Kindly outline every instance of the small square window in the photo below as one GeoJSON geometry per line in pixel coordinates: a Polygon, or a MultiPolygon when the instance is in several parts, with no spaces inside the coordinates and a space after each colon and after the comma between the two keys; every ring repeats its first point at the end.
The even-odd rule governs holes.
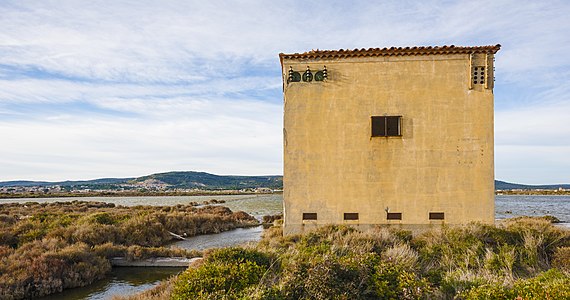
{"type": "Polygon", "coordinates": [[[402,213],[387,213],[387,220],[402,220],[402,213]]]}
{"type": "Polygon", "coordinates": [[[401,116],[372,116],[372,136],[375,137],[397,136],[401,136],[401,116]]]}
{"type": "Polygon", "coordinates": [[[444,220],[444,213],[442,212],[430,212],[429,215],[429,219],[432,220],[444,220]]]}
{"type": "Polygon", "coordinates": [[[303,220],[317,220],[317,213],[303,213],[303,220]]]}
{"type": "Polygon", "coordinates": [[[344,213],[344,220],[358,220],[359,218],[359,214],[357,213],[344,213]]]}

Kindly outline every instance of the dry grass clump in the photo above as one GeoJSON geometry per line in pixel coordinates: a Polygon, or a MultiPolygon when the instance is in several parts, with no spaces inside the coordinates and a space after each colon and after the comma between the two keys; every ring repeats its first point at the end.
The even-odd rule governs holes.
{"type": "Polygon", "coordinates": [[[176,249],[160,248],[173,239],[172,233],[188,237],[200,234],[219,232],[259,224],[255,218],[243,212],[233,212],[228,208],[216,206],[196,207],[191,205],[161,206],[143,206],[127,207],[99,202],[74,201],[70,202],[40,203],[30,202],[23,204],[9,203],[0,205],[0,299],[18,299],[42,296],[61,291],[62,289],[87,285],[103,277],[110,270],[109,257],[125,257],[130,260],[134,260],[155,257],[197,257],[201,252],[176,249]]]}
{"type": "Polygon", "coordinates": [[[159,257],[181,257],[188,258],[201,257],[203,252],[196,250],[188,250],[177,248],[155,247],[146,247],[135,245],[130,246],[118,245],[111,243],[105,243],[105,244],[93,246],[92,250],[96,255],[107,258],[124,257],[129,261],[133,261],[159,257]]]}
{"type": "Polygon", "coordinates": [[[86,244],[80,243],[70,245],[59,239],[46,239],[39,241],[33,241],[15,249],[3,245],[0,260],[0,299],[16,299],[38,297],[61,291],[66,288],[84,286],[104,277],[111,267],[108,260],[94,254],[86,244]]]}
{"type": "Polygon", "coordinates": [[[283,214],[281,213],[273,215],[264,215],[262,218],[262,223],[265,224],[272,224],[276,221],[278,220],[282,220],[283,218],[283,214]]]}
{"type": "Polygon", "coordinates": [[[570,247],[559,247],[561,248],[557,248],[553,256],[552,262],[552,266],[570,274],[570,247]]]}
{"type": "Polygon", "coordinates": [[[283,236],[280,228],[269,228],[258,245],[247,248],[228,248],[211,251],[202,265],[188,270],[175,280],[170,299],[430,299],[514,299],[520,296],[524,299],[565,299],[570,297],[570,276],[550,266],[565,270],[570,254],[570,231],[553,226],[550,221],[543,218],[518,218],[514,220],[508,220],[496,226],[475,224],[458,227],[441,227],[413,236],[410,232],[383,227],[367,232],[360,232],[353,228],[341,226],[327,226],[302,235],[283,236]]]}

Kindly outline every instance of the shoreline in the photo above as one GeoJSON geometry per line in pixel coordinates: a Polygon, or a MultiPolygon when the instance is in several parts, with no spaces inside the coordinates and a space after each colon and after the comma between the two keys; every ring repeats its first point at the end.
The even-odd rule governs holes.
{"type": "Polygon", "coordinates": [[[144,259],[138,260],[129,260],[124,257],[114,257],[109,259],[112,267],[183,267],[187,268],[190,264],[203,259],[202,257],[187,258],[183,257],[152,257],[144,259]]]}
{"type": "MultiPolygon", "coordinates": [[[[21,199],[41,199],[64,198],[87,198],[92,197],[111,198],[144,197],[158,197],[181,196],[221,196],[244,195],[262,195],[283,194],[283,191],[267,192],[242,192],[235,190],[237,191],[210,191],[188,192],[146,192],[142,193],[138,192],[131,193],[119,192],[115,193],[111,192],[87,193],[73,193],[51,194],[0,194],[0,200],[21,199]]],[[[570,191],[496,191],[494,196],[570,196],[570,191]]]]}
{"type": "Polygon", "coordinates": [[[496,192],[495,195],[498,196],[570,196],[570,191],[541,192],[535,191],[514,191],[506,192],[502,191],[500,192],[496,192]]]}
{"type": "Polygon", "coordinates": [[[0,194],[0,200],[9,199],[20,199],[24,198],[37,199],[64,198],[76,198],[99,197],[153,197],[176,196],[214,196],[237,195],[259,195],[282,194],[282,191],[272,192],[241,192],[237,190],[235,191],[210,191],[188,192],[143,192],[145,193],[137,192],[132,193],[124,192],[115,192],[80,193],[42,194],[0,194]]]}

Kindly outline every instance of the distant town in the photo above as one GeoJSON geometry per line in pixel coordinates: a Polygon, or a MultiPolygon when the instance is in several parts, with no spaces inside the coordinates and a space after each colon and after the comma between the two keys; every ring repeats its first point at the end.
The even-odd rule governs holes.
{"type": "MultiPolygon", "coordinates": [[[[161,173],[135,178],[109,178],[81,181],[46,182],[30,181],[18,181],[0,182],[0,198],[34,198],[57,197],[134,196],[177,196],[255,194],[280,193],[283,191],[283,185],[282,176],[278,175],[270,176],[234,176],[218,175],[202,172],[184,171],[182,172],[173,172],[161,173]]],[[[570,184],[548,185],[524,185],[495,180],[496,195],[570,195],[570,184]]]]}
{"type": "Polygon", "coordinates": [[[257,194],[280,193],[282,189],[260,187],[236,189],[211,189],[189,188],[171,188],[167,185],[162,183],[153,183],[145,182],[134,184],[121,184],[114,188],[95,188],[89,185],[67,186],[54,185],[42,186],[10,186],[0,187],[0,198],[32,198],[65,197],[128,196],[169,196],[178,195],[182,196],[187,195],[191,196],[202,195],[220,195],[243,194],[257,194]]]}
{"type": "Polygon", "coordinates": [[[102,196],[141,196],[204,195],[277,193],[282,192],[282,176],[223,176],[200,172],[187,171],[189,172],[173,172],[154,174],[137,178],[110,178],[81,181],[47,182],[21,181],[0,182],[0,198],[18,198],[67,197],[102,196]]]}
{"type": "Polygon", "coordinates": [[[518,189],[500,190],[496,190],[496,195],[570,195],[570,189],[561,187],[557,188],[559,189],[518,189]]]}

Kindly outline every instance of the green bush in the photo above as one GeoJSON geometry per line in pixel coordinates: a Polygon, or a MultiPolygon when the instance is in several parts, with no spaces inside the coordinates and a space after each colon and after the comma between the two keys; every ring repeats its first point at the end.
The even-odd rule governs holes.
{"type": "Polygon", "coordinates": [[[468,300],[485,299],[547,299],[570,299],[570,278],[559,271],[555,269],[544,272],[533,278],[517,280],[512,287],[506,287],[500,284],[486,284],[470,289],[462,294],[461,298],[468,300]]]}
{"type": "Polygon", "coordinates": [[[373,285],[377,295],[377,299],[419,299],[426,298],[432,291],[430,284],[425,278],[420,278],[417,273],[412,270],[403,267],[399,265],[387,262],[382,262],[376,266],[373,276],[373,285]]]}
{"type": "Polygon", "coordinates": [[[115,219],[108,213],[95,213],[88,217],[90,218],[92,222],[99,224],[106,225],[111,225],[115,224],[115,219]]]}
{"type": "Polygon", "coordinates": [[[196,269],[190,269],[183,273],[176,281],[172,295],[172,299],[239,299],[255,291],[251,287],[259,284],[262,278],[271,266],[271,260],[268,255],[257,250],[234,247],[226,248],[216,249],[206,253],[205,258],[205,263],[196,269]]]}
{"type": "Polygon", "coordinates": [[[280,275],[281,289],[281,295],[287,299],[344,299],[367,298],[373,299],[376,295],[374,290],[370,288],[371,284],[373,270],[375,265],[379,259],[378,255],[374,253],[370,253],[365,255],[354,255],[338,257],[332,254],[321,256],[317,256],[307,260],[307,257],[300,257],[290,258],[288,263],[282,266],[283,271],[280,275]]]}
{"type": "Polygon", "coordinates": [[[204,264],[196,269],[189,269],[179,276],[175,283],[171,297],[174,300],[178,299],[182,300],[191,299],[239,299],[245,297],[246,288],[259,283],[266,270],[265,268],[251,261],[244,261],[240,263],[223,263],[217,262],[204,264]]]}
{"type": "Polygon", "coordinates": [[[262,252],[256,250],[237,247],[229,247],[227,248],[216,249],[207,253],[205,257],[206,262],[215,262],[233,264],[231,263],[238,264],[248,261],[252,262],[267,269],[271,266],[271,261],[270,257],[266,254],[262,252]]]}
{"type": "Polygon", "coordinates": [[[551,269],[533,278],[522,280],[517,280],[514,286],[514,293],[524,299],[570,299],[570,278],[559,271],[555,269],[551,269]]]}

